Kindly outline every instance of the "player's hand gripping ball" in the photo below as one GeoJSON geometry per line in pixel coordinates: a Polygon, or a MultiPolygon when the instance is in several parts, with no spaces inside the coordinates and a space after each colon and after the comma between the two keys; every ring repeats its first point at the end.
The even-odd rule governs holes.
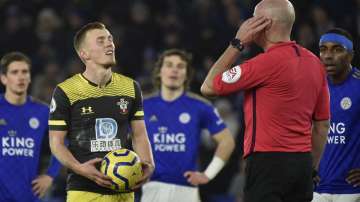
{"type": "Polygon", "coordinates": [[[130,150],[126,149],[118,149],[120,150],[115,150],[108,153],[104,158],[101,164],[101,172],[108,176],[112,178],[113,184],[110,189],[120,192],[131,192],[132,189],[141,178],[142,176],[142,167],[140,161],[140,159],[136,153],[130,150]]]}

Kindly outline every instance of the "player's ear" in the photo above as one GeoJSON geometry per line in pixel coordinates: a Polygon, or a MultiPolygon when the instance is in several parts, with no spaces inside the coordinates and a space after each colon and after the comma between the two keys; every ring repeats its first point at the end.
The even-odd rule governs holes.
{"type": "Polygon", "coordinates": [[[6,83],[7,80],[6,76],[2,73],[1,72],[0,77],[1,83],[4,85],[6,85],[7,81],[6,83]]]}
{"type": "Polygon", "coordinates": [[[90,59],[90,57],[88,53],[86,51],[82,49],[82,50],[79,51],[79,55],[82,61],[85,61],[90,59]]]}
{"type": "Polygon", "coordinates": [[[351,63],[353,59],[354,55],[354,51],[352,52],[347,54],[347,59],[349,63],[351,63]]]}
{"type": "Polygon", "coordinates": [[[160,81],[161,77],[161,73],[162,67],[159,67],[158,71],[156,73],[156,79],[159,79],[160,81]]]}

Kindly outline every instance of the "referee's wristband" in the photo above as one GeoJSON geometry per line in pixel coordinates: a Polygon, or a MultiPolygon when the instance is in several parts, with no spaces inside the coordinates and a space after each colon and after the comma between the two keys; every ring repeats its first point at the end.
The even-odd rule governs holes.
{"type": "Polygon", "coordinates": [[[220,158],[216,156],[215,155],[205,171],[204,172],[205,175],[211,180],[217,175],[224,166],[225,165],[225,161],[220,158]]]}

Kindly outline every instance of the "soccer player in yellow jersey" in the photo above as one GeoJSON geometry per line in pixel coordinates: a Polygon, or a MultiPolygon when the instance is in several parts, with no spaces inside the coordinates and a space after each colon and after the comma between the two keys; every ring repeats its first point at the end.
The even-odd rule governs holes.
{"type": "Polygon", "coordinates": [[[99,168],[102,158],[109,152],[129,145],[128,134],[132,134],[132,144],[135,151],[140,157],[143,167],[143,179],[138,183],[139,188],[150,176],[154,169],[154,162],[143,118],[143,111],[141,90],[137,82],[120,74],[112,72],[111,67],[116,65],[113,37],[103,24],[98,22],[93,22],[82,27],[76,34],[74,38],[74,48],[85,66],[85,72],[73,76],[58,85],[53,94],[50,109],[49,127],[50,131],[50,146],[53,153],[63,165],[69,168],[67,187],[67,202],[96,201],[100,202],[104,201],[109,202],[115,201],[134,202],[134,193],[117,193],[108,188],[112,185],[111,179],[100,172],[99,168]],[[63,143],[66,137],[69,141],[68,147],[63,143]]]}

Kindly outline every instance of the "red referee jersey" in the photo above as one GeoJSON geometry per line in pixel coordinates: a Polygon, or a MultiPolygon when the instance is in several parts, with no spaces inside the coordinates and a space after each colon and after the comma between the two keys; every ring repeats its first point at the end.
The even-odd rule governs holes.
{"type": "Polygon", "coordinates": [[[309,51],[293,42],[288,42],[275,45],[270,48],[264,53],[257,56],[216,76],[213,85],[217,94],[222,95],[241,90],[245,92],[244,108],[246,131],[245,129],[244,152],[244,157],[254,152],[306,152],[311,151],[311,132],[312,120],[326,120],[330,118],[329,103],[329,94],[325,71],[319,59],[309,51]]]}

